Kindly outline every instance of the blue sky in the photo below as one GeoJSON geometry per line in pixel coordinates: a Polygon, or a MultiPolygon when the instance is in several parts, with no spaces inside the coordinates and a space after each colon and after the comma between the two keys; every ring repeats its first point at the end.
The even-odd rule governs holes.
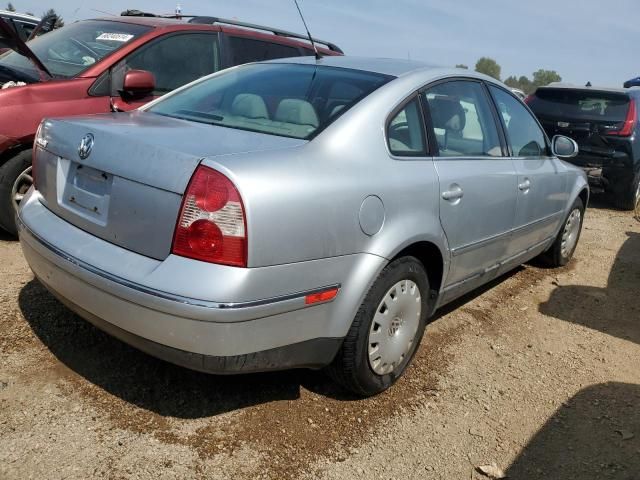
{"type": "MultiPolygon", "coordinates": [[[[439,65],[467,64],[472,67],[480,56],[492,56],[502,67],[502,78],[512,74],[529,76],[539,68],[553,69],[559,72],[565,81],[583,84],[590,80],[593,84],[620,86],[627,79],[640,75],[640,57],[638,50],[640,27],[640,9],[636,0],[619,0],[612,4],[597,0],[483,0],[299,0],[313,35],[336,43],[349,55],[411,58],[439,65]]],[[[292,0],[182,0],[182,12],[231,18],[302,32],[303,28],[292,0]]],[[[12,0],[19,11],[30,11],[40,15],[47,5],[55,8],[67,22],[102,15],[92,9],[105,10],[117,14],[128,7],[163,13],[173,13],[177,2],[170,0],[48,0],[12,0]]]]}

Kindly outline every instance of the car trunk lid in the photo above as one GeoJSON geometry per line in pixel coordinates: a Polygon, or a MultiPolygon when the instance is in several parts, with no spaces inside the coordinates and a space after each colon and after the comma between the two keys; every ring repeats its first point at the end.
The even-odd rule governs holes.
{"type": "Polygon", "coordinates": [[[35,162],[35,178],[45,206],[66,221],[105,240],[141,254],[162,260],[170,253],[173,234],[183,194],[195,169],[203,158],[291,147],[307,142],[298,140],[190,122],[138,111],[128,114],[116,114],[70,119],[46,121],[36,143],[40,145],[35,162]]]}

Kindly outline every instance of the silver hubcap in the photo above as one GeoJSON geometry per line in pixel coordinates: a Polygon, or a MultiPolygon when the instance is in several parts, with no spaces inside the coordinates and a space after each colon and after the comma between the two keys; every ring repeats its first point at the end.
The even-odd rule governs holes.
{"type": "Polygon", "coordinates": [[[581,211],[576,208],[570,214],[565,225],[562,237],[561,252],[564,257],[568,257],[572,254],[577,242],[581,224],[581,211]]]}
{"type": "Polygon", "coordinates": [[[393,372],[403,361],[408,354],[414,343],[417,331],[420,324],[421,308],[421,293],[416,283],[410,280],[402,280],[391,287],[387,292],[378,306],[371,325],[368,341],[368,354],[370,367],[377,375],[384,375],[393,372]]]}
{"type": "Polygon", "coordinates": [[[32,172],[32,167],[30,166],[22,172],[18,177],[14,183],[12,189],[12,193],[13,207],[17,210],[18,206],[33,183],[32,172]]]}

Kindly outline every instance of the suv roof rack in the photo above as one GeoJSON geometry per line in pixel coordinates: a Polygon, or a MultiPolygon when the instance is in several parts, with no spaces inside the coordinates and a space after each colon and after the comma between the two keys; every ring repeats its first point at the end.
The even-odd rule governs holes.
{"type": "MultiPolygon", "coordinates": [[[[187,16],[190,17],[189,23],[204,24],[224,24],[243,27],[258,30],[267,31],[279,36],[294,38],[309,41],[309,37],[304,35],[288,31],[265,26],[217,17],[205,16],[187,16]]],[[[313,38],[313,42],[326,46],[332,51],[343,53],[343,51],[335,44],[315,38],[313,38]]]]}
{"type": "MultiPolygon", "coordinates": [[[[197,24],[223,24],[236,26],[270,32],[278,36],[293,38],[309,41],[309,37],[304,35],[266,26],[217,17],[209,16],[185,15],[181,14],[159,15],[138,10],[130,9],[122,12],[121,16],[153,17],[178,19],[189,18],[188,23],[197,24]]],[[[330,42],[321,40],[314,37],[313,42],[326,46],[330,50],[339,53],[345,53],[338,46],[330,42]]]]}

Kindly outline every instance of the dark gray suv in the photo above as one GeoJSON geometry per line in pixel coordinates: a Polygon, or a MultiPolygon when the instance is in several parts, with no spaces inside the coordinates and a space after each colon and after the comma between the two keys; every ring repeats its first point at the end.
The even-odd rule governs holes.
{"type": "Polygon", "coordinates": [[[586,171],[591,187],[612,193],[616,207],[625,210],[633,210],[640,202],[640,135],[638,123],[638,114],[640,103],[640,87],[635,87],[622,89],[590,87],[582,87],[556,84],[548,87],[541,87],[532,95],[527,98],[526,102],[539,119],[550,138],[558,134],[572,137],[579,144],[579,154],[568,161],[586,171]]]}

